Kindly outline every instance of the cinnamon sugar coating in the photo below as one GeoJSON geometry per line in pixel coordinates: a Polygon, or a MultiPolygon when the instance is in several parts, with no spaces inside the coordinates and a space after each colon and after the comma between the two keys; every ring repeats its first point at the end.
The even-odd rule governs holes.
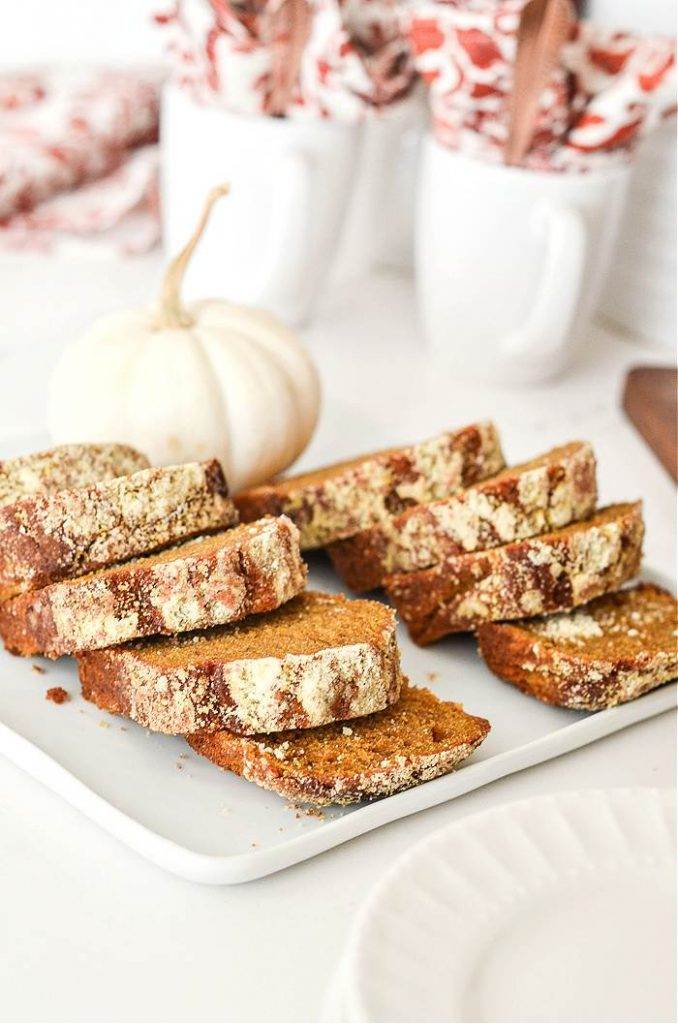
{"type": "Polygon", "coordinates": [[[227,486],[219,462],[212,460],[206,462],[146,469],[121,477],[80,488],[30,496],[0,508],[0,600],[108,565],[151,552],[196,535],[233,525],[237,520],[237,513],[227,494],[227,486]]]}
{"type": "Polygon", "coordinates": [[[24,655],[41,653],[51,657],[107,647],[145,636],[180,633],[239,620],[251,614],[273,610],[305,588],[306,570],[299,551],[298,531],[285,516],[240,527],[121,565],[50,585],[40,591],[24,594],[0,605],[0,633],[9,651],[24,655]]]}
{"type": "Polygon", "coordinates": [[[339,539],[349,537],[402,511],[407,507],[443,497],[499,471],[504,464],[496,428],[490,423],[482,423],[464,428],[409,447],[375,453],[241,493],[234,500],[243,521],[250,521],[266,514],[288,514],[300,529],[302,550],[321,547],[339,539]]]}
{"type": "Polygon", "coordinates": [[[490,730],[489,721],[466,714],[459,705],[441,701],[427,689],[413,687],[404,683],[399,702],[385,710],[353,721],[348,725],[339,723],[309,730],[284,732],[269,736],[246,738],[224,731],[188,736],[192,748],[216,764],[288,799],[319,805],[348,804],[390,795],[450,772],[479,746],[490,730]]]}
{"type": "Polygon", "coordinates": [[[429,569],[387,576],[385,583],[387,591],[415,642],[425,645],[449,633],[476,629],[483,622],[527,618],[535,615],[569,610],[604,594],[617,590],[639,570],[644,529],[640,503],[608,506],[588,519],[555,532],[490,550],[448,557],[445,561],[429,569]]]}
{"type": "Polygon", "coordinates": [[[314,727],[379,711],[398,699],[401,680],[399,655],[395,632],[395,614],[382,604],[307,591],[265,616],[250,618],[241,624],[150,642],[139,642],[79,656],[78,662],[84,697],[113,713],[124,714],[151,730],[177,734],[226,729],[243,735],[314,727]]]}
{"type": "Polygon", "coordinates": [[[0,506],[12,503],[30,495],[84,487],[96,482],[130,474],[150,466],[147,457],[129,446],[118,444],[72,444],[58,446],[49,450],[0,461],[0,506]]]}
{"type": "Polygon", "coordinates": [[[327,548],[336,569],[354,592],[364,592],[379,587],[385,576],[397,572],[409,572],[427,568],[452,555],[492,548],[554,530],[591,515],[597,500],[595,457],[591,446],[584,442],[574,442],[549,451],[541,457],[507,469],[497,475],[455,495],[409,509],[393,518],[327,548]]]}
{"type": "Polygon", "coordinates": [[[544,702],[580,710],[601,710],[631,700],[678,676],[678,604],[671,594],[651,584],[642,583],[628,589],[596,599],[575,611],[516,623],[488,623],[479,627],[477,634],[480,653],[495,674],[544,702]]]}

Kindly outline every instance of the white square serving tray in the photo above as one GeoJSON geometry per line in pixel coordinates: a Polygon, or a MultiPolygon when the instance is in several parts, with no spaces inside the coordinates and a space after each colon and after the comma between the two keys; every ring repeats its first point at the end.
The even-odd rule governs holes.
{"type": "MultiPolygon", "coordinates": [[[[487,740],[457,772],[392,797],[347,809],[330,809],[318,817],[304,814],[282,799],[210,764],[192,751],[182,739],[152,734],[129,721],[106,714],[81,698],[74,662],[22,659],[0,652],[0,752],[61,796],[118,839],[163,868],[185,878],[203,883],[230,884],[258,878],[306,859],[382,825],[580,747],[676,706],[676,683],[669,684],[629,704],[592,715],[548,707],[493,677],[479,658],[470,637],[453,637],[425,649],[418,649],[399,626],[404,670],[413,682],[429,686],[443,698],[458,701],[470,712],[490,719],[493,728],[487,740]],[[63,686],[72,698],[58,706],[44,698],[48,687],[63,686]]],[[[342,588],[322,554],[312,558],[309,586],[338,592],[342,588]]],[[[643,574],[670,588],[657,573],[643,574]]]]}

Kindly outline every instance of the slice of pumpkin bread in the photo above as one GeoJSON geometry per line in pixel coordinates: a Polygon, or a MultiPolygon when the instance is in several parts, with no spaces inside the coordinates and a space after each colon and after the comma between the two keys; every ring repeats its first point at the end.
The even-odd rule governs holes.
{"type": "Polygon", "coordinates": [[[598,710],[629,701],[678,676],[678,603],[670,593],[651,584],[642,584],[595,600],[575,611],[514,623],[488,623],[480,626],[477,635],[480,653],[496,675],[545,702],[575,709],[598,710]]]}
{"type": "Polygon", "coordinates": [[[644,529],[640,502],[608,506],[583,521],[541,536],[485,551],[452,556],[434,567],[416,572],[390,575],[385,580],[386,589],[415,642],[425,645],[449,633],[472,630],[484,622],[526,618],[534,615],[569,610],[604,594],[617,590],[639,570],[644,529]]]}
{"type": "Polygon", "coordinates": [[[83,695],[107,711],[126,715],[151,730],[174,734],[223,729],[243,735],[313,727],[377,712],[398,700],[401,678],[394,611],[382,604],[316,592],[305,592],[269,614],[205,632],[141,642],[80,655],[78,659],[83,695]]]}
{"type": "Polygon", "coordinates": [[[336,540],[350,536],[400,512],[409,506],[443,497],[499,471],[505,465],[496,429],[492,423],[481,423],[441,435],[421,444],[374,453],[243,492],[234,498],[242,520],[251,521],[265,514],[287,514],[300,529],[302,550],[322,547],[336,540]]]}
{"type": "Polygon", "coordinates": [[[118,444],[72,444],[59,446],[48,450],[0,461],[0,505],[8,504],[33,494],[83,487],[96,482],[130,474],[150,466],[148,458],[129,446],[118,444]]]}
{"type": "Polygon", "coordinates": [[[186,738],[192,748],[216,764],[288,799],[317,805],[348,804],[393,794],[450,772],[484,740],[490,729],[489,721],[465,713],[459,705],[441,701],[427,689],[412,687],[405,683],[399,701],[385,710],[346,723],[247,738],[225,731],[195,734],[186,738]]]}
{"type": "Polygon", "coordinates": [[[283,516],[240,527],[181,545],[141,559],[50,585],[44,589],[19,596],[0,605],[0,633],[8,650],[21,655],[43,654],[52,657],[107,647],[145,636],[182,633],[239,620],[251,614],[273,610],[303,590],[307,573],[298,546],[298,530],[283,516]]]}
{"type": "Polygon", "coordinates": [[[591,446],[584,442],[574,442],[551,450],[539,458],[504,470],[497,475],[455,495],[409,509],[394,518],[332,545],[327,549],[336,569],[353,591],[364,592],[378,587],[386,575],[397,572],[409,572],[430,567],[450,555],[492,548],[560,528],[590,515],[595,509],[597,498],[595,457],[591,446]]]}
{"type": "Polygon", "coordinates": [[[0,600],[105,566],[154,551],[197,535],[233,525],[238,520],[220,464],[214,459],[206,462],[145,469],[131,474],[80,488],[30,496],[0,508],[0,600]]]}

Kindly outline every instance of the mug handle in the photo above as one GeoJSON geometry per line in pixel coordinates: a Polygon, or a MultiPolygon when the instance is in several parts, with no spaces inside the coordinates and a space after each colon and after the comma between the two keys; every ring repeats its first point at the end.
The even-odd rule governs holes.
{"type": "Polygon", "coordinates": [[[546,236],[545,263],[534,304],[523,327],[512,332],[503,339],[502,352],[507,359],[537,356],[540,360],[557,355],[565,348],[576,316],[583,285],[586,260],[586,228],[583,218],[577,210],[567,206],[546,202],[539,207],[535,214],[543,223],[546,236]]]}
{"type": "Polygon", "coordinates": [[[268,234],[267,250],[262,264],[260,293],[265,296],[277,297],[303,290],[306,273],[311,221],[311,197],[313,166],[313,155],[302,149],[297,149],[285,154],[277,187],[278,197],[276,206],[277,210],[268,234]]]}

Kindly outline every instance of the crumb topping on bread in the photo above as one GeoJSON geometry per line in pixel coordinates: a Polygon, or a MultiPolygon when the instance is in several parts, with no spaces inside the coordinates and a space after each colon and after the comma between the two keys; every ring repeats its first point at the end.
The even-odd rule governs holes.
{"type": "Polygon", "coordinates": [[[278,732],[283,729],[314,727],[379,711],[398,699],[401,677],[393,611],[382,604],[307,591],[265,616],[249,619],[241,624],[189,635],[133,644],[80,656],[79,666],[84,696],[110,711],[125,714],[152,730],[176,734],[225,728],[241,734],[278,732]]]}
{"type": "Polygon", "coordinates": [[[552,616],[542,621],[535,623],[534,628],[535,632],[539,633],[550,639],[557,640],[568,640],[580,646],[584,646],[584,641],[593,637],[599,637],[603,635],[602,627],[590,614],[580,611],[575,611],[552,616]]]}
{"type": "Polygon", "coordinates": [[[514,619],[571,609],[605,593],[616,590],[638,571],[644,530],[640,502],[606,507],[588,519],[555,532],[490,550],[450,557],[432,568],[416,572],[394,574],[386,578],[386,588],[416,642],[426,643],[452,632],[474,629],[482,622],[514,619]]]}
{"type": "Polygon", "coordinates": [[[470,755],[489,733],[490,725],[486,720],[469,715],[458,705],[441,701],[428,690],[404,684],[399,702],[386,710],[352,721],[348,729],[340,723],[313,729],[279,733],[275,736],[243,738],[224,731],[187,737],[191,746],[219,766],[234,771],[250,781],[290,799],[319,805],[348,804],[391,794],[445,774],[470,755]]]}
{"type": "Polygon", "coordinates": [[[0,598],[5,598],[161,548],[192,536],[233,525],[237,520],[237,513],[227,494],[227,487],[219,462],[212,461],[148,469],[81,488],[32,496],[0,508],[0,598]]]}
{"type": "Polygon", "coordinates": [[[583,442],[574,442],[555,449],[527,463],[510,468],[461,492],[439,500],[416,506],[357,535],[331,545],[329,552],[338,571],[353,589],[359,592],[379,587],[385,575],[397,572],[409,572],[430,567],[450,555],[489,549],[557,529],[588,516],[594,511],[597,497],[595,459],[591,446],[583,442]]]}
{"type": "Polygon", "coordinates": [[[589,444],[577,443],[548,453],[540,459],[509,469],[453,497],[407,512],[394,524],[388,524],[387,531],[395,541],[390,547],[386,568],[387,572],[406,571],[427,567],[439,560],[440,538],[449,539],[446,553],[485,549],[520,540],[561,527],[588,516],[594,510],[596,501],[595,460],[589,444]]]}
{"type": "Polygon", "coordinates": [[[51,585],[38,591],[24,594],[0,605],[0,632],[8,650],[24,655],[42,653],[52,657],[120,644],[137,637],[185,632],[241,619],[247,615],[272,610],[304,589],[306,570],[299,551],[298,532],[290,520],[281,517],[243,526],[124,564],[51,585]]]}
{"type": "Polygon", "coordinates": [[[266,513],[289,515],[301,530],[301,549],[317,548],[383,521],[409,506],[444,496],[498,471],[504,464],[496,428],[490,423],[482,423],[440,436],[417,445],[377,453],[248,491],[236,496],[235,501],[243,520],[248,521],[266,513]]]}
{"type": "Polygon", "coordinates": [[[639,585],[593,600],[580,611],[513,623],[496,623],[481,625],[478,630],[479,649],[489,666],[497,675],[546,702],[577,709],[598,710],[630,700],[678,676],[678,647],[676,640],[678,605],[671,594],[650,584],[639,585]]]}
{"type": "Polygon", "coordinates": [[[129,446],[118,444],[72,444],[59,446],[48,450],[11,459],[0,461],[0,505],[10,504],[30,495],[84,487],[96,482],[130,474],[149,467],[149,460],[139,452],[129,446]]]}

